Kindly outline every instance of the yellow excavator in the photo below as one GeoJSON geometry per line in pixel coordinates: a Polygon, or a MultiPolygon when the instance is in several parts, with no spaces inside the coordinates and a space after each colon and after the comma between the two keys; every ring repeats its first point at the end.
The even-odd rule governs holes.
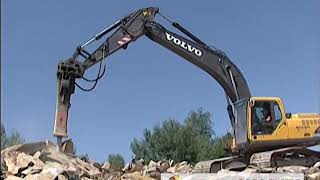
{"type": "Polygon", "coordinates": [[[82,90],[91,91],[105,72],[105,66],[101,73],[102,60],[121,49],[125,49],[133,42],[143,35],[172,51],[206,72],[220,84],[225,92],[227,103],[227,109],[231,123],[232,129],[229,134],[230,139],[227,144],[228,157],[200,162],[195,165],[194,172],[216,172],[222,169],[241,170],[249,165],[261,168],[277,167],[289,165],[295,165],[312,166],[315,162],[320,160],[320,153],[307,147],[320,144],[320,114],[312,113],[294,114],[286,113],[284,105],[279,97],[252,97],[245,79],[238,67],[220,50],[210,47],[194,35],[180,25],[159,12],[158,8],[150,7],[135,11],[114,23],[78,47],[72,57],[59,62],[57,72],[57,96],[54,135],[57,139],[57,144],[61,144],[63,138],[67,137],[67,122],[71,96],[77,87],[82,90]],[[155,21],[156,13],[167,20],[187,37],[182,36],[170,31],[155,21]],[[99,70],[96,79],[87,79],[84,75],[85,71],[99,62],[99,70]],[[91,53],[85,47],[103,37],[107,37],[100,46],[91,53]],[[77,78],[90,82],[94,82],[93,88],[85,89],[76,82],[77,78]]]}

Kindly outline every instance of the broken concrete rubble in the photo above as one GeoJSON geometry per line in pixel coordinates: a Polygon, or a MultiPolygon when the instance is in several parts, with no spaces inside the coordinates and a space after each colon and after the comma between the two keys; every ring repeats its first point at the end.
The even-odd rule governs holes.
{"type": "Polygon", "coordinates": [[[307,179],[314,180],[320,180],[320,172],[315,172],[317,173],[307,174],[306,177],[307,179]]]}
{"type": "Polygon", "coordinates": [[[174,173],[190,173],[192,170],[192,166],[186,162],[185,161],[180,163],[174,165],[174,166],[167,169],[167,172],[174,173]]]}
{"type": "MultiPolygon", "coordinates": [[[[106,179],[111,180],[123,179],[138,180],[148,180],[161,179],[161,173],[182,174],[188,174],[192,175],[193,166],[187,162],[174,163],[174,160],[150,161],[147,165],[143,159],[137,160],[133,160],[131,163],[127,164],[123,171],[117,171],[113,170],[108,162],[101,164],[89,160],[85,162],[75,155],[74,156],[72,149],[73,145],[72,141],[64,142],[65,146],[59,150],[56,145],[48,141],[43,142],[30,143],[13,146],[1,151],[1,170],[0,179],[18,180],[23,179],[27,179],[31,180],[36,179],[52,180],[55,179],[62,180],[71,179],[80,180],[82,179],[89,180],[93,179],[98,180],[106,179]]],[[[309,168],[301,166],[288,166],[270,169],[255,169],[254,167],[250,167],[241,172],[236,172],[225,170],[220,171],[215,175],[218,177],[230,177],[231,175],[245,177],[250,177],[250,174],[265,172],[271,172],[275,174],[283,173],[284,175],[292,173],[304,173],[306,179],[320,179],[320,162],[316,162],[313,166],[309,168]]]]}

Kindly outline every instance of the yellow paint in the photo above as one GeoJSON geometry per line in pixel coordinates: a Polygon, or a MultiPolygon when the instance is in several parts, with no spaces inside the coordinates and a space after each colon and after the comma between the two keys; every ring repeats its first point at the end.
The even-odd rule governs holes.
{"type": "MultiPolygon", "coordinates": [[[[320,129],[320,114],[312,113],[304,113],[292,114],[290,118],[286,118],[286,113],[284,105],[281,99],[277,97],[251,97],[249,101],[247,107],[247,114],[248,140],[249,144],[251,143],[264,142],[271,141],[277,143],[285,142],[291,140],[301,139],[305,142],[312,141],[312,138],[319,137],[320,129]],[[282,118],[273,133],[268,135],[252,135],[251,118],[251,110],[250,103],[249,103],[253,101],[258,102],[258,101],[271,102],[276,102],[280,109],[282,118]]],[[[230,148],[232,152],[237,152],[237,146],[236,142],[234,138],[228,142],[230,148]]]]}
{"type": "Polygon", "coordinates": [[[151,14],[151,12],[146,10],[147,11],[143,11],[143,15],[146,16],[152,15],[151,14]]]}
{"type": "Polygon", "coordinates": [[[309,114],[305,113],[301,114],[293,114],[288,120],[285,115],[286,113],[285,108],[281,99],[277,97],[252,97],[253,100],[258,101],[273,101],[277,102],[280,108],[282,119],[272,134],[268,135],[256,135],[256,139],[253,138],[251,130],[251,109],[248,105],[248,115],[247,113],[248,119],[248,137],[249,141],[281,141],[293,139],[300,139],[302,138],[306,140],[316,136],[315,131],[319,128],[320,114],[311,113],[309,114]],[[305,125],[301,125],[303,121],[305,121],[305,125]],[[310,124],[306,125],[306,123],[307,122],[310,124]],[[310,136],[305,136],[308,135],[310,136]]]}

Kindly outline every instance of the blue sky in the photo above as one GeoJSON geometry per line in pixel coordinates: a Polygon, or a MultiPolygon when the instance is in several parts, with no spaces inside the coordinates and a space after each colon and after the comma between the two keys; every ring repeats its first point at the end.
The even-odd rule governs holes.
{"type": "MultiPolygon", "coordinates": [[[[134,10],[149,6],[158,6],[162,12],[188,29],[205,42],[224,51],[243,72],[254,96],[277,96],[283,98],[288,112],[320,112],[320,62],[320,1],[253,1],[150,1],[50,1],[32,0],[28,1],[8,0],[2,1],[1,68],[1,118],[8,131],[17,130],[29,141],[49,140],[56,141],[52,136],[56,93],[56,81],[55,72],[58,61],[71,56],[76,47],[110,24],[134,10]]],[[[223,90],[218,83],[203,71],[145,37],[129,45],[128,49],[119,51],[106,59],[108,71],[95,90],[89,93],[83,92],[78,89],[72,99],[69,121],[69,134],[75,143],[78,153],[88,153],[93,160],[104,161],[109,153],[121,153],[128,161],[131,156],[130,143],[134,137],[141,137],[144,128],[150,128],[168,118],[173,118],[183,121],[189,111],[202,107],[211,112],[215,132],[220,135],[226,132],[230,127],[223,90]]],[[[159,22],[169,29],[174,29],[158,17],[159,22]]],[[[97,67],[88,72],[88,76],[93,77],[97,67]]]]}

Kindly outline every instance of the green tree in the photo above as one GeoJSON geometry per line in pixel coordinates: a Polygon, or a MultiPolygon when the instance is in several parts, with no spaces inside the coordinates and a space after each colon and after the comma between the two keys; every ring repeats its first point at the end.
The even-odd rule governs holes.
{"type": "Polygon", "coordinates": [[[78,155],[78,156],[81,160],[85,162],[89,162],[89,156],[86,152],[85,154],[78,155]]]}
{"type": "Polygon", "coordinates": [[[1,150],[6,148],[7,147],[12,146],[14,145],[23,143],[25,141],[23,137],[16,131],[12,132],[13,133],[9,136],[7,136],[5,129],[5,128],[2,122],[1,123],[1,150]]]}
{"type": "Polygon", "coordinates": [[[6,136],[6,134],[4,126],[2,122],[1,123],[1,150],[5,148],[6,136]]]}
{"type": "Polygon", "coordinates": [[[108,156],[108,162],[109,162],[112,169],[115,170],[120,170],[124,167],[125,163],[124,158],[119,154],[111,154],[109,155],[108,156]]]}
{"type": "Polygon", "coordinates": [[[173,159],[178,162],[183,161],[187,161],[193,163],[193,164],[199,161],[217,158],[225,155],[224,150],[225,141],[220,137],[214,138],[213,125],[210,113],[201,108],[196,111],[191,111],[182,125],[177,120],[171,119],[163,121],[161,125],[156,125],[152,130],[144,129],[143,138],[139,140],[135,138],[131,144],[131,149],[137,159],[142,158],[147,162],[153,160],[173,159]]]}

